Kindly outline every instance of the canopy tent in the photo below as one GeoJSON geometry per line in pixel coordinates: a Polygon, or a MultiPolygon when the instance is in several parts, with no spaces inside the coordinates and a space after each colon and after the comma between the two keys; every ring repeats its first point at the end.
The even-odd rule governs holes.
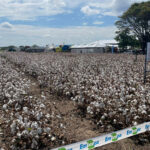
{"type": "Polygon", "coordinates": [[[78,45],[74,45],[70,48],[88,48],[91,47],[89,48],[98,47],[107,47],[105,46],[109,43],[116,43],[116,44],[118,43],[114,40],[99,40],[101,41],[97,41],[87,44],[78,45]]]}

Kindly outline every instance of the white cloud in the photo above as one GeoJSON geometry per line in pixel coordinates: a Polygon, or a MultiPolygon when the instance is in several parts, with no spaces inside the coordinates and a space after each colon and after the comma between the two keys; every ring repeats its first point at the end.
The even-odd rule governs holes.
{"type": "Polygon", "coordinates": [[[81,44],[93,42],[99,40],[112,40],[114,37],[116,29],[117,28],[113,26],[105,27],[100,27],[82,26],[78,27],[58,28],[45,28],[33,26],[23,25],[14,25],[12,30],[8,31],[9,30],[3,30],[3,29],[0,25],[0,32],[2,37],[0,46],[11,45],[34,45],[32,44],[44,45],[53,43],[58,44],[66,43],[67,44],[81,44]],[[105,34],[108,33],[110,34],[105,34]]]}
{"type": "Polygon", "coordinates": [[[48,36],[48,38],[52,36],[50,34],[46,34],[42,36],[47,38],[48,36]]]}
{"type": "Polygon", "coordinates": [[[0,3],[0,17],[6,17],[12,20],[29,20],[34,19],[38,16],[48,16],[62,13],[67,12],[66,8],[65,10],[66,4],[64,0],[21,0],[23,1],[15,0],[1,0],[0,3]]]}
{"type": "Polygon", "coordinates": [[[39,16],[50,16],[58,14],[66,13],[70,13],[73,9],[74,8],[81,8],[81,12],[87,15],[93,15],[97,14],[104,15],[115,15],[115,16],[121,13],[125,10],[134,2],[149,1],[147,0],[99,0],[73,0],[75,1],[67,0],[0,0],[0,17],[6,17],[10,19],[11,20],[31,20],[35,19],[39,16]]]}
{"type": "Polygon", "coordinates": [[[13,25],[8,22],[4,22],[0,24],[1,27],[7,29],[12,29],[13,27],[13,25]]]}
{"type": "Polygon", "coordinates": [[[93,24],[97,25],[101,25],[105,22],[100,21],[96,21],[94,22],[93,23],[93,24]]]}
{"type": "Polygon", "coordinates": [[[119,14],[123,13],[126,9],[127,11],[127,8],[129,8],[131,4],[131,1],[123,0],[119,1],[121,0],[115,0],[112,7],[114,8],[114,12],[118,13],[119,14]]]}
{"type": "Polygon", "coordinates": [[[87,24],[89,23],[85,22],[84,21],[83,26],[87,26],[87,24]]]}
{"type": "Polygon", "coordinates": [[[85,6],[81,8],[81,12],[82,12],[87,15],[96,15],[100,13],[100,10],[95,8],[96,9],[94,9],[87,5],[88,6],[85,6]]]}
{"type": "Polygon", "coordinates": [[[82,12],[86,15],[94,15],[92,14],[99,15],[103,15],[114,16],[118,16],[120,15],[130,7],[131,5],[132,4],[136,2],[149,1],[147,0],[114,0],[110,1],[112,0],[106,0],[100,1],[98,2],[97,0],[93,0],[91,1],[93,2],[89,1],[81,8],[81,12],[82,12]]]}

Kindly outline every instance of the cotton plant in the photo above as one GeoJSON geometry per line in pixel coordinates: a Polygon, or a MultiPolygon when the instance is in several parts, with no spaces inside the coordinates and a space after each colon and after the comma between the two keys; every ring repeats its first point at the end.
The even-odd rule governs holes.
{"type": "MultiPolygon", "coordinates": [[[[114,128],[119,125],[122,128],[138,124],[149,120],[150,110],[149,112],[150,102],[150,89],[149,84],[143,85],[144,60],[144,56],[139,56],[138,61],[134,63],[134,56],[125,54],[119,54],[115,55],[109,54],[94,54],[90,55],[86,54],[81,55],[77,54],[65,54],[49,53],[43,54],[15,53],[5,53],[1,55],[3,55],[17,66],[21,66],[21,70],[36,79],[39,84],[41,88],[46,87],[49,91],[51,93],[68,98],[70,100],[75,101],[79,109],[84,110],[85,115],[86,115],[95,121],[99,127],[107,126],[109,129],[111,125],[114,128]]],[[[43,114],[39,112],[33,113],[38,121],[42,118],[43,114]]],[[[6,92],[5,95],[9,99],[11,104],[11,93],[6,92]]],[[[7,109],[8,105],[4,105],[4,109],[7,109]]],[[[28,110],[24,108],[24,113],[28,110]]],[[[50,115],[46,114],[47,118],[50,115]]]]}
{"type": "MultiPolygon", "coordinates": [[[[1,72],[0,77],[0,102],[2,106],[3,115],[2,113],[1,115],[3,116],[3,120],[8,131],[7,131],[5,136],[10,137],[11,137],[11,141],[9,143],[9,148],[16,150],[17,149],[27,149],[25,148],[30,147],[33,149],[39,149],[39,146],[44,142],[44,138],[48,138],[45,136],[49,136],[49,142],[50,142],[54,143],[57,139],[57,135],[56,137],[54,132],[53,134],[51,123],[52,114],[53,114],[54,119],[56,115],[51,112],[47,112],[46,109],[46,103],[45,98],[41,97],[41,99],[39,99],[33,96],[29,96],[28,94],[29,88],[30,90],[31,82],[26,78],[25,78],[21,71],[20,71],[15,68],[14,70],[14,64],[12,64],[13,60],[9,61],[1,57],[0,62],[0,68],[1,72]]],[[[14,61],[18,61],[18,59],[14,58],[14,61]]],[[[61,120],[60,118],[60,122],[61,124],[61,120]]],[[[41,95],[44,96],[44,94],[41,95]]]]}

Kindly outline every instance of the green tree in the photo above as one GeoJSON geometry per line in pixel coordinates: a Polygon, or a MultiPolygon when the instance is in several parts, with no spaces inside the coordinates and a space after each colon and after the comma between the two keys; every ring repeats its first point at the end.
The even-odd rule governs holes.
{"type": "Polygon", "coordinates": [[[10,46],[8,46],[8,51],[12,52],[10,51],[16,51],[16,47],[12,45],[10,46]]]}
{"type": "Polygon", "coordinates": [[[138,3],[136,3],[131,6],[123,15],[119,17],[119,21],[116,22],[116,25],[120,32],[125,30],[129,30],[130,34],[132,35],[139,40],[141,48],[142,48],[143,52],[145,52],[146,45],[149,40],[150,42],[150,28],[148,24],[148,22],[150,19],[150,1],[146,2],[138,3]]]}
{"type": "Polygon", "coordinates": [[[36,45],[35,43],[32,47],[32,48],[36,48],[40,46],[36,45]]]}
{"type": "Polygon", "coordinates": [[[119,47],[123,49],[123,50],[127,49],[128,45],[129,46],[133,48],[136,48],[140,46],[140,43],[139,42],[134,35],[130,35],[130,33],[128,29],[123,29],[125,30],[121,30],[116,32],[117,36],[115,38],[116,42],[117,40],[119,44],[119,47]]]}

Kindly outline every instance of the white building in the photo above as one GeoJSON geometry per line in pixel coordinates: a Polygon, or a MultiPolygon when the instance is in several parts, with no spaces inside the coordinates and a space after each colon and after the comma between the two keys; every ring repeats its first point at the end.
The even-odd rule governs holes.
{"type": "Polygon", "coordinates": [[[50,47],[50,45],[46,45],[45,50],[45,52],[53,52],[56,47],[56,45],[55,47],[53,43],[50,47]]]}
{"type": "Polygon", "coordinates": [[[71,47],[71,52],[74,53],[104,53],[105,51],[106,43],[111,43],[109,42],[113,43],[112,42],[114,43],[116,41],[112,40],[107,41],[109,40],[102,41],[101,39],[101,41],[97,41],[89,44],[81,45],[75,45],[71,47]]]}

